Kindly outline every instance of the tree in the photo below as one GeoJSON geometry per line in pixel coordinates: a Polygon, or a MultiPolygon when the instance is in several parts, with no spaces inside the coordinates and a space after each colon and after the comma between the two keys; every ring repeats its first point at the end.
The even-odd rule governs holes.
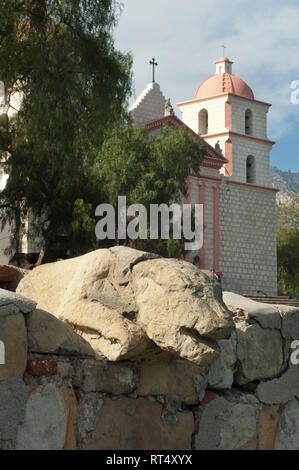
{"type": "MultiPolygon", "coordinates": [[[[1,126],[0,132],[1,166],[9,176],[6,188],[0,193],[0,203],[4,213],[3,221],[21,221],[30,214],[45,245],[45,259],[50,260],[62,256],[79,254],[95,247],[94,236],[91,235],[94,227],[94,207],[102,200],[101,181],[93,170],[99,149],[113,126],[121,127],[128,124],[126,106],[131,87],[131,56],[116,51],[112,39],[111,32],[117,21],[118,7],[113,0],[0,0],[0,72],[7,89],[7,107],[11,108],[15,90],[22,91],[22,101],[19,111],[9,122],[7,126],[1,126]]],[[[17,249],[19,228],[16,222],[14,242],[17,249]]]]}
{"type": "MultiPolygon", "coordinates": [[[[128,205],[137,203],[145,206],[149,216],[151,204],[168,204],[172,202],[182,202],[182,196],[186,195],[186,180],[191,171],[199,174],[199,168],[206,150],[206,145],[200,137],[182,128],[173,128],[166,126],[162,129],[160,136],[150,137],[145,127],[134,129],[129,126],[121,130],[115,130],[109,139],[104,142],[99,157],[96,161],[94,171],[101,178],[103,191],[107,198],[106,202],[112,204],[117,211],[118,196],[126,196],[128,205]]],[[[150,240],[148,235],[148,240],[137,240],[135,246],[140,249],[157,252],[165,256],[174,256],[183,253],[183,240],[179,241],[170,238],[168,242],[163,240],[150,240]]]]}
{"type": "Polygon", "coordinates": [[[299,230],[289,226],[282,226],[278,228],[277,241],[278,250],[277,248],[278,260],[278,272],[279,288],[281,292],[286,294],[291,292],[299,294],[299,230]]]}
{"type": "Polygon", "coordinates": [[[291,292],[295,293],[299,293],[299,193],[293,192],[289,192],[277,205],[277,224],[278,228],[277,235],[278,272],[278,286],[281,293],[287,294],[291,292]]]}
{"type": "Polygon", "coordinates": [[[284,201],[277,204],[277,220],[278,226],[285,226],[285,225],[293,227],[299,231],[299,192],[292,192],[294,193],[289,193],[285,196],[284,201]]]}
{"type": "MultiPolygon", "coordinates": [[[[181,129],[164,131],[163,136],[150,139],[145,129],[133,130],[126,108],[131,88],[131,57],[115,50],[111,34],[117,19],[117,7],[112,0],[0,0],[0,64],[1,78],[8,87],[8,108],[16,88],[22,92],[22,102],[18,113],[7,123],[5,119],[0,127],[0,148],[2,152],[2,168],[9,176],[6,187],[0,194],[0,206],[5,212],[4,220],[16,220],[15,233],[15,247],[19,239],[20,222],[28,216],[44,244],[44,262],[81,254],[98,247],[109,246],[109,242],[98,244],[95,235],[95,209],[101,202],[110,202],[115,206],[118,195],[127,195],[129,204],[138,202],[147,206],[177,200],[185,190],[185,181],[191,169],[197,172],[206,147],[200,138],[181,129]]],[[[181,249],[175,239],[167,244],[167,253],[173,255],[181,249]]],[[[165,252],[165,242],[146,247],[165,252]]]]}

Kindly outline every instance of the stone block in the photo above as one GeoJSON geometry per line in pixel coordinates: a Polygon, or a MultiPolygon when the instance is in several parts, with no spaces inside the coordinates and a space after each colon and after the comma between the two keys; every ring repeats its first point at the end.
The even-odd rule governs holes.
{"type": "Polygon", "coordinates": [[[13,315],[0,316],[0,340],[4,346],[4,358],[5,364],[0,364],[0,381],[15,378],[22,378],[25,371],[27,360],[27,332],[23,315],[21,313],[13,315]]]}
{"type": "Polygon", "coordinates": [[[262,403],[269,404],[284,404],[291,400],[295,397],[299,398],[299,369],[298,365],[296,366],[290,366],[289,369],[278,378],[264,382],[260,383],[257,388],[257,396],[262,403]]]}
{"type": "Polygon", "coordinates": [[[185,450],[190,449],[192,436],[194,429],[194,420],[191,412],[182,413],[177,412],[177,424],[167,424],[161,419],[162,407],[159,403],[140,398],[135,400],[127,398],[121,398],[117,400],[110,400],[105,398],[103,406],[99,414],[96,431],[92,437],[86,439],[83,445],[83,449],[90,450],[185,450]]]}
{"type": "Polygon", "coordinates": [[[58,388],[53,384],[48,384],[34,390],[29,397],[26,406],[26,410],[24,422],[18,429],[16,445],[16,450],[53,450],[76,449],[75,436],[76,400],[73,391],[64,387],[58,388]]]}
{"type": "Polygon", "coordinates": [[[37,304],[36,302],[22,295],[2,289],[0,289],[0,307],[3,307],[10,304],[14,304],[21,312],[25,314],[30,312],[34,310],[37,304]]]}
{"type": "Polygon", "coordinates": [[[91,361],[87,360],[83,362],[83,380],[82,389],[86,392],[92,392],[96,391],[116,395],[132,393],[131,392],[136,388],[137,376],[132,364],[128,362],[120,362],[116,363],[104,361],[91,361]]]}
{"type": "Polygon", "coordinates": [[[1,441],[15,440],[17,433],[18,425],[23,421],[25,414],[25,409],[26,401],[30,391],[30,388],[20,379],[11,379],[4,381],[0,381],[0,448],[1,446],[1,441]]]}
{"type": "Polygon", "coordinates": [[[43,310],[37,309],[27,315],[28,343],[28,348],[29,352],[47,354],[59,354],[75,355],[90,356],[94,357],[94,352],[90,344],[74,331],[71,326],[58,319],[53,315],[43,310]]]}
{"type": "Polygon", "coordinates": [[[274,450],[275,448],[278,430],[280,419],[284,409],[284,405],[263,405],[260,411],[258,419],[258,450],[274,450]]]}
{"type": "Polygon", "coordinates": [[[197,424],[197,430],[194,436],[193,443],[193,448],[197,450],[228,450],[255,449],[257,446],[257,437],[256,420],[260,406],[258,401],[250,394],[240,393],[242,392],[233,391],[220,393],[206,404],[201,405],[195,412],[197,424]]]}
{"type": "Polygon", "coordinates": [[[278,429],[278,434],[276,444],[276,450],[299,450],[299,403],[297,399],[294,399],[286,405],[282,415],[280,421],[278,429]]]}
{"type": "Polygon", "coordinates": [[[239,358],[237,365],[237,370],[234,377],[234,382],[239,385],[245,384],[252,381],[257,380],[269,379],[278,375],[282,368],[284,363],[283,344],[280,332],[276,330],[265,329],[255,323],[251,324],[242,320],[236,321],[237,347],[239,358]]]}
{"type": "Polygon", "coordinates": [[[47,358],[32,358],[34,359],[29,359],[27,365],[27,371],[30,375],[39,377],[42,376],[56,375],[57,371],[57,363],[55,359],[47,358]]]}
{"type": "Polygon", "coordinates": [[[181,360],[173,360],[166,362],[160,362],[156,361],[140,363],[138,366],[139,376],[139,382],[136,391],[137,395],[142,396],[169,395],[179,401],[190,405],[198,403],[200,395],[204,394],[205,387],[199,387],[199,381],[197,376],[201,376],[202,370],[199,366],[190,362],[181,360]]]}

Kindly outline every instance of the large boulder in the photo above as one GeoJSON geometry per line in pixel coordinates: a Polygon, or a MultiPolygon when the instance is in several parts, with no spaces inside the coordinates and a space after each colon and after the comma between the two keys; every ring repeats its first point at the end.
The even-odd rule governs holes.
{"type": "Polygon", "coordinates": [[[234,327],[230,312],[223,303],[221,289],[215,280],[188,262],[172,259],[164,259],[152,254],[124,247],[96,250],[81,257],[40,266],[28,274],[19,284],[17,292],[38,301],[38,307],[47,311],[68,323],[88,341],[99,355],[113,361],[121,359],[135,358],[148,351],[158,348],[193,362],[204,367],[215,361],[219,355],[219,349],[216,340],[229,338],[234,327]]]}

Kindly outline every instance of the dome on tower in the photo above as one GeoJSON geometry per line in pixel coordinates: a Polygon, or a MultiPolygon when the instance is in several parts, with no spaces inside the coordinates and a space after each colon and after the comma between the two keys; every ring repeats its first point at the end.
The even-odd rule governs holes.
{"type": "Polygon", "coordinates": [[[216,74],[213,75],[204,80],[199,86],[194,97],[198,99],[204,99],[213,96],[226,93],[230,93],[234,94],[250,99],[254,99],[254,95],[252,90],[248,84],[240,77],[231,73],[231,69],[232,63],[228,58],[223,57],[216,62],[216,74]]]}

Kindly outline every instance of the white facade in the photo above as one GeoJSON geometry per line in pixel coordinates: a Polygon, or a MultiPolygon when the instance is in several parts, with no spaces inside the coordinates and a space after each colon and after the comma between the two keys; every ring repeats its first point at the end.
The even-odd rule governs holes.
{"type": "MultiPolygon", "coordinates": [[[[8,119],[10,119],[17,113],[20,108],[22,97],[21,92],[17,89],[9,91],[6,91],[4,83],[0,81],[0,115],[7,115],[8,119]]],[[[2,230],[1,225],[0,226],[0,264],[8,264],[10,259],[12,258],[13,254],[10,250],[10,244],[12,227],[12,223],[7,223],[2,230]]],[[[1,171],[0,176],[0,190],[4,189],[7,183],[8,175],[1,171]]],[[[27,236],[24,236],[21,242],[22,248],[22,252],[27,253],[27,236]]]]}
{"type": "Polygon", "coordinates": [[[165,110],[166,100],[161,91],[158,83],[154,82],[149,84],[137,99],[130,109],[131,114],[135,125],[137,125],[155,118],[159,116],[164,116],[165,110]]]}
{"type": "MultiPolygon", "coordinates": [[[[188,180],[189,188],[189,203],[202,203],[204,207],[204,247],[198,252],[192,252],[189,257],[190,261],[198,262],[200,268],[212,270],[221,273],[223,289],[239,293],[255,295],[260,292],[270,295],[277,295],[276,221],[276,190],[270,186],[269,165],[270,151],[274,143],[267,139],[267,115],[270,105],[256,100],[250,87],[239,77],[232,74],[232,62],[225,58],[216,63],[216,73],[203,82],[197,91],[195,99],[178,104],[181,111],[183,123],[194,132],[201,135],[208,144],[219,149],[228,162],[221,168],[205,162],[201,166],[200,177],[190,176],[188,180]]],[[[152,119],[161,115],[163,100],[156,95],[150,108],[152,119]]],[[[133,118],[146,115],[147,103],[141,99],[132,107],[133,118]]],[[[159,131],[151,126],[151,134],[159,131]]],[[[135,124],[141,124],[139,119],[135,124]]]]}

